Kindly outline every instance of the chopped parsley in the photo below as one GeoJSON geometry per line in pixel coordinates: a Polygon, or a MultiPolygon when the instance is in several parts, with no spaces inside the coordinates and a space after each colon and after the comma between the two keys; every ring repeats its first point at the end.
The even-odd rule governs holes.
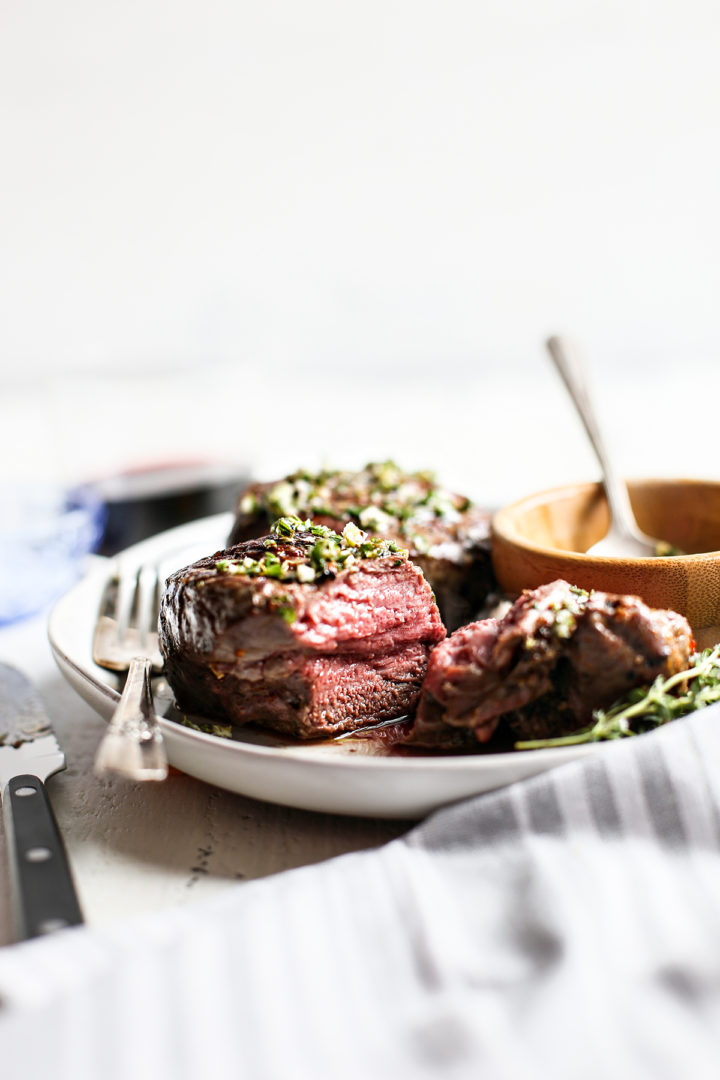
{"type": "Polygon", "coordinates": [[[658,541],[655,547],[654,555],[657,557],[662,557],[677,556],[686,554],[684,551],[677,547],[666,541],[658,541]]]}
{"type": "Polygon", "coordinates": [[[554,616],[552,630],[555,635],[562,640],[567,640],[572,637],[577,627],[577,617],[581,615],[585,609],[590,593],[576,586],[570,586],[571,596],[562,601],[558,601],[551,606],[554,616]]]}
{"type": "MultiPolygon", "coordinates": [[[[258,560],[247,555],[239,559],[221,558],[215,562],[216,573],[260,577],[310,584],[321,577],[335,576],[342,569],[351,568],[359,560],[380,558],[390,555],[407,556],[407,551],[392,540],[369,536],[353,522],[348,522],[341,535],[308,519],[304,520],[292,515],[284,515],[273,523],[270,537],[263,540],[265,552],[258,560]],[[296,553],[279,554],[278,542],[293,542],[296,548],[296,553]]],[[[289,623],[295,619],[294,609],[288,606],[277,608],[289,623]]],[[[392,565],[400,565],[401,557],[392,565]]]]}
{"type": "MultiPolygon", "coordinates": [[[[524,650],[531,651],[539,647],[549,639],[551,635],[561,640],[570,640],[577,628],[577,619],[584,611],[591,594],[585,590],[575,586],[570,586],[568,591],[570,595],[566,595],[559,599],[553,599],[546,609],[551,620],[538,628],[538,636],[532,635],[527,635],[524,641],[524,650]]],[[[529,605],[531,609],[541,610],[542,606],[538,601],[534,600],[529,605]]]]}
{"type": "Polygon", "coordinates": [[[232,739],[233,735],[231,724],[226,724],[203,722],[192,719],[188,715],[183,714],[179,721],[181,725],[193,730],[223,738],[232,739]]]}
{"type": "Polygon", "coordinates": [[[301,470],[289,475],[266,490],[261,487],[251,489],[240,499],[239,512],[248,515],[263,513],[271,519],[297,518],[302,520],[321,516],[353,522],[361,529],[380,535],[406,536],[422,554],[432,545],[419,531],[435,522],[456,523],[471,506],[470,499],[452,493],[437,485],[434,475],[426,470],[407,474],[392,460],[368,463],[361,471],[323,470],[317,473],[301,470]]]}

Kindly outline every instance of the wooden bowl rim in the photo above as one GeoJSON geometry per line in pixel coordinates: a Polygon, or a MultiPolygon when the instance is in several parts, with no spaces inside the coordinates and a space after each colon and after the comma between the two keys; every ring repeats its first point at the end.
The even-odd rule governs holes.
{"type": "MultiPolygon", "coordinates": [[[[497,536],[503,541],[531,552],[542,554],[567,561],[570,565],[577,564],[591,565],[616,564],[622,562],[635,564],[639,567],[659,567],[681,563],[706,561],[709,556],[720,556],[720,549],[683,555],[665,556],[598,556],[538,544],[524,536],[513,525],[513,514],[522,508],[531,508],[536,505],[548,504],[561,495],[584,491],[603,491],[602,481],[589,481],[565,484],[527,495],[496,511],[491,519],[491,531],[493,543],[497,536]]],[[[720,489],[720,480],[696,478],[628,478],[627,484],[650,487],[662,485],[714,487],[720,489]]]]}

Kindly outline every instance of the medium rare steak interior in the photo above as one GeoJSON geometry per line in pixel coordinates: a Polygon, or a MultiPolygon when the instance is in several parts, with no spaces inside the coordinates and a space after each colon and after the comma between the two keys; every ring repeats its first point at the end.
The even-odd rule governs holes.
{"type": "Polygon", "coordinates": [[[370,537],[352,523],[339,534],[322,525],[288,516],[276,521],[269,535],[238,544],[174,573],[167,582],[160,613],[160,647],[165,659],[166,675],[181,710],[241,725],[251,721],[303,739],[332,736],[380,721],[396,718],[415,709],[431,649],[446,635],[431,589],[421,573],[395,541],[370,537]]]}
{"type": "Polygon", "coordinates": [[[476,622],[458,630],[433,650],[414,726],[407,740],[419,746],[457,748],[473,741],[488,742],[502,720],[518,740],[549,738],[576,731],[589,723],[594,709],[607,707],[633,687],[651,684],[658,675],[669,676],[686,668],[695,644],[687,621],[676,612],[652,609],[636,597],[596,592],[588,593],[561,580],[523,593],[503,618],[476,622]]]}
{"type": "Polygon", "coordinates": [[[476,617],[493,585],[490,550],[488,513],[472,505],[469,499],[440,488],[430,472],[404,473],[393,461],[371,463],[359,472],[328,470],[317,473],[299,471],[273,483],[254,484],[240,495],[228,544],[235,544],[267,533],[272,520],[287,514],[309,519],[339,531],[350,521],[373,534],[396,540],[423,571],[435,594],[445,626],[451,630],[476,617]]]}

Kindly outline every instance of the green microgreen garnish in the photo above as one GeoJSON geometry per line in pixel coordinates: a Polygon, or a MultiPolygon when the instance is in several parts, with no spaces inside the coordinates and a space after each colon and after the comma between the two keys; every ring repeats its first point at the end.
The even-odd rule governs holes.
{"type": "Polygon", "coordinates": [[[632,736],[646,731],[714,703],[720,700],[720,645],[692,655],[690,668],[666,678],[658,676],[650,687],[635,688],[606,710],[598,709],[593,712],[593,724],[577,732],[555,738],[515,742],[515,750],[530,750],[583,744],[632,736]]]}

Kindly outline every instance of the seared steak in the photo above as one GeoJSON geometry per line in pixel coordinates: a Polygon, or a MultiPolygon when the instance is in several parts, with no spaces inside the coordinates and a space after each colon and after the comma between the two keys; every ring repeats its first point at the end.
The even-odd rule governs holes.
{"type": "Polygon", "coordinates": [[[312,522],[286,517],[276,522],[270,535],[233,546],[173,574],[167,582],[160,613],[160,644],[165,660],[167,677],[181,710],[241,725],[251,721],[303,739],[336,735],[374,722],[397,718],[416,707],[431,648],[446,635],[430,587],[396,542],[369,537],[354,525],[347,525],[342,536],[312,522]]]}
{"type": "Polygon", "coordinates": [[[311,519],[334,530],[340,530],[350,521],[373,534],[395,540],[409,551],[410,557],[423,571],[435,593],[444,623],[450,631],[476,617],[493,583],[489,544],[489,514],[472,505],[468,498],[440,489],[429,472],[404,473],[390,461],[368,464],[361,472],[325,471],[315,474],[299,471],[273,483],[254,484],[241,494],[228,544],[235,544],[267,533],[271,520],[289,514],[311,519]]]}
{"type": "Polygon", "coordinates": [[[636,597],[582,591],[561,580],[524,592],[503,618],[474,623],[457,631],[433,650],[415,722],[408,741],[425,746],[462,746],[470,737],[484,743],[491,738],[502,718],[518,739],[548,738],[575,731],[589,723],[594,709],[606,707],[632,688],[651,684],[657,675],[669,676],[687,667],[694,644],[688,622],[675,612],[651,609],[636,597]]]}

